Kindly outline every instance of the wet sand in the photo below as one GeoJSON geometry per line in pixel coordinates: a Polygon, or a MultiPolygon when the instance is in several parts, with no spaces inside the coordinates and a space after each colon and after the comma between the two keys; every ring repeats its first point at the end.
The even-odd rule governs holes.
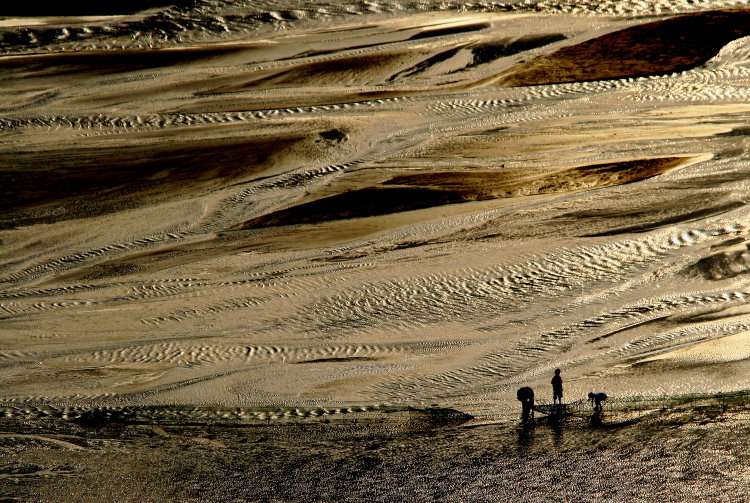
{"type": "Polygon", "coordinates": [[[391,412],[357,422],[351,417],[336,421],[229,427],[225,424],[183,425],[179,424],[86,426],[46,419],[19,422],[3,419],[0,440],[0,489],[25,501],[57,501],[62,493],[72,502],[115,500],[124,501],[376,501],[547,501],[552,498],[564,501],[726,501],[745,497],[750,459],[744,447],[750,434],[745,407],[717,402],[701,407],[676,407],[631,413],[609,409],[599,418],[587,411],[556,421],[537,413],[536,421],[524,424],[510,417],[493,421],[470,420],[459,424],[433,423],[416,413],[391,412]]]}

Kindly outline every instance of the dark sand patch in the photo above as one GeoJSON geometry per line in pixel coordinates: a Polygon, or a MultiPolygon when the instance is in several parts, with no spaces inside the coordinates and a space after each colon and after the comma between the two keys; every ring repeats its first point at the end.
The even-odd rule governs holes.
{"type": "Polygon", "coordinates": [[[415,65],[400,71],[387,79],[388,82],[393,82],[426,72],[428,70],[432,67],[455,56],[458,52],[462,50],[464,46],[460,46],[446,51],[441,52],[422,61],[415,65]]]}
{"type": "MultiPolygon", "coordinates": [[[[219,258],[249,252],[264,252],[286,250],[309,250],[346,242],[401,227],[442,218],[448,215],[464,215],[513,204],[513,199],[496,199],[484,201],[468,202],[460,205],[442,206],[369,218],[346,220],[333,220],[299,228],[292,234],[284,227],[266,227],[261,233],[229,232],[220,232],[214,238],[130,254],[100,263],[79,267],[72,271],[59,273],[50,282],[82,282],[130,276],[149,278],[171,268],[206,262],[219,258]]],[[[433,240],[407,240],[379,246],[375,249],[357,249],[346,253],[313,258],[313,262],[328,262],[345,261],[401,249],[414,248],[430,244],[433,240]]]]}
{"type": "Polygon", "coordinates": [[[571,192],[630,183],[661,174],[686,162],[686,158],[670,157],[619,162],[571,168],[551,172],[543,169],[482,171],[478,172],[432,172],[398,176],[384,182],[382,187],[371,187],[339,194],[271,213],[245,222],[233,230],[316,222],[381,215],[463,202],[500,198],[571,192]],[[402,187],[388,187],[398,184],[402,187]]]}
{"type": "Polygon", "coordinates": [[[733,306],[725,309],[719,309],[707,312],[702,312],[698,314],[688,315],[682,315],[672,316],[672,319],[679,323],[698,323],[710,321],[725,320],[730,320],[734,318],[747,316],[750,312],[750,307],[746,306],[733,306]]]}
{"type": "Polygon", "coordinates": [[[491,26],[486,23],[474,24],[457,26],[453,26],[442,28],[425,30],[409,37],[409,40],[414,40],[437,37],[468,33],[479,31],[489,28],[491,26]]]}
{"type": "Polygon", "coordinates": [[[277,226],[373,216],[387,214],[461,202],[465,200],[460,193],[417,188],[378,188],[374,187],[344,193],[292,207],[249,220],[229,230],[236,230],[272,226],[277,226]]]}
{"type": "Polygon", "coordinates": [[[13,2],[3,5],[0,15],[10,17],[80,16],[133,14],[144,10],[172,6],[186,7],[194,4],[196,0],[130,0],[126,2],[102,2],[94,0],[73,0],[60,4],[53,3],[45,4],[26,4],[22,2],[13,2]]]}
{"type": "Polygon", "coordinates": [[[299,364],[324,363],[328,363],[332,362],[334,363],[341,362],[364,361],[375,361],[379,358],[367,357],[345,357],[337,358],[333,357],[331,358],[321,358],[296,362],[294,363],[299,364]]]}
{"type": "Polygon", "coordinates": [[[406,67],[431,54],[426,51],[416,51],[394,52],[342,57],[321,62],[317,62],[295,66],[290,69],[275,73],[269,76],[252,76],[244,81],[212,89],[216,93],[227,93],[257,89],[295,86],[304,87],[317,85],[328,86],[334,83],[338,86],[355,84],[362,85],[381,84],[394,74],[395,69],[406,67]]]}
{"type": "Polygon", "coordinates": [[[65,77],[66,82],[75,77],[92,77],[164,67],[168,68],[178,65],[192,63],[202,60],[253,52],[266,46],[260,45],[255,46],[239,44],[208,47],[201,47],[181,49],[125,50],[110,50],[82,51],[74,53],[56,53],[0,57],[0,71],[3,81],[22,77],[26,83],[30,79],[46,77],[65,77]]]}
{"type": "Polygon", "coordinates": [[[301,134],[281,133],[274,137],[247,139],[207,140],[179,142],[162,142],[146,146],[136,146],[28,151],[5,155],[4,165],[0,167],[0,197],[3,201],[3,209],[0,215],[0,228],[4,228],[97,215],[207,192],[223,187],[228,183],[252,178],[272,166],[279,153],[290,152],[299,144],[313,144],[317,135],[311,133],[309,138],[301,134]]]}
{"type": "MultiPolygon", "coordinates": [[[[582,235],[581,237],[593,237],[612,236],[627,233],[637,233],[648,232],[660,228],[671,225],[689,222],[722,214],[747,205],[745,202],[737,201],[733,201],[717,205],[688,212],[681,213],[665,218],[654,220],[643,218],[646,222],[639,224],[620,227],[605,231],[582,235]]],[[[616,216],[624,218],[636,216],[637,215],[617,214],[616,216]]],[[[646,217],[642,213],[640,217],[646,217]]],[[[655,211],[653,214],[658,215],[655,211]]]]}
{"type": "Polygon", "coordinates": [[[631,27],[572,46],[561,49],[550,55],[541,57],[515,67],[497,83],[504,86],[521,86],[634,77],[664,74],[686,70],[699,66],[718,53],[721,48],[733,40],[750,35],[750,10],[733,10],[696,13],[631,27]]]}
{"type": "MultiPolygon", "coordinates": [[[[341,48],[335,48],[331,49],[323,50],[318,49],[314,50],[307,50],[295,54],[287,58],[283,58],[282,60],[287,60],[305,58],[334,54],[341,51],[341,48]]],[[[345,50],[349,51],[376,47],[384,44],[382,43],[367,43],[369,44],[353,45],[346,46],[345,50]]],[[[389,43],[402,42],[402,39],[389,41],[389,43]]],[[[360,28],[354,28],[352,31],[359,29],[368,29],[372,27],[364,27],[360,28]]]]}
{"type": "Polygon", "coordinates": [[[401,185],[465,191],[476,195],[477,199],[496,197],[509,197],[521,195],[533,195],[557,192],[564,192],[630,183],[658,175],[670,170],[685,162],[685,157],[669,157],[619,162],[577,167],[550,172],[549,169],[503,169],[490,171],[454,172],[436,172],[397,176],[383,183],[387,185],[401,185]]]}
{"type": "Polygon", "coordinates": [[[565,39],[566,37],[561,34],[545,34],[541,35],[526,35],[516,39],[508,39],[489,42],[483,42],[471,46],[471,50],[473,54],[473,61],[466,67],[468,68],[491,62],[498,59],[554,43],[565,39]]]}
{"type": "Polygon", "coordinates": [[[709,190],[692,193],[686,190],[664,190],[669,184],[660,183],[640,188],[637,197],[617,198],[618,204],[612,205],[613,196],[601,193],[585,202],[572,200],[551,214],[540,216],[533,211],[522,209],[514,213],[514,219],[502,218],[492,219],[477,227],[452,235],[446,239],[516,240],[545,237],[578,239],[588,237],[603,237],[631,232],[647,232],[670,224],[664,221],[674,221],[677,225],[686,217],[690,223],[694,218],[693,212],[707,211],[707,215],[717,215],[726,210],[734,209],[735,199],[725,196],[717,197],[715,192],[709,190]]]}

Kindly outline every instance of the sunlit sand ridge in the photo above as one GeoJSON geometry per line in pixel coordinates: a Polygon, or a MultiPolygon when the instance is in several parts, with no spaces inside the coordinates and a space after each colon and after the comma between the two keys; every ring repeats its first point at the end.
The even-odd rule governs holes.
{"type": "Polygon", "coordinates": [[[0,24],[4,45],[0,66],[0,145],[3,211],[0,217],[0,398],[11,415],[33,414],[21,404],[91,407],[202,405],[261,408],[327,407],[330,412],[385,404],[450,406],[487,417],[516,407],[515,389],[530,384],[545,396],[553,368],[563,368],[568,396],[579,398],[595,387],[617,396],[720,392],[750,388],[745,337],[750,329],[746,135],[750,78],[749,12],[736,3],[546,2],[486,4],[368,3],[362,5],[200,2],[195,5],[97,17],[12,19],[0,24]]]}

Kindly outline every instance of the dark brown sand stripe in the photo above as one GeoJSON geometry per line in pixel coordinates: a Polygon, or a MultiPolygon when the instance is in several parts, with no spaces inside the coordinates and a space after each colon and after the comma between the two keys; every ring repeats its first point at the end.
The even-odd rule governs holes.
{"type": "Polygon", "coordinates": [[[316,222],[381,215],[462,202],[521,196],[571,192],[624,184],[655,176],[674,168],[685,162],[685,158],[670,157],[619,162],[571,168],[550,173],[549,170],[524,170],[523,174],[515,170],[505,170],[474,172],[432,172],[399,176],[384,182],[385,187],[372,187],[340,194],[277,211],[247,221],[234,229],[242,229],[316,222]]]}
{"type": "Polygon", "coordinates": [[[499,82],[501,86],[521,86],[625,78],[664,74],[686,70],[699,66],[718,53],[722,47],[733,40],[750,35],[750,11],[745,10],[703,12],[631,27],[589,40],[577,45],[564,48],[550,55],[541,57],[518,66],[499,82]]]}

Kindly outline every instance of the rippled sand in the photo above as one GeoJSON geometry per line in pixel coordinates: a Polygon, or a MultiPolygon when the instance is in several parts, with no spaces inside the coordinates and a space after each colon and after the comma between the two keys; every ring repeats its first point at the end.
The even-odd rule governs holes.
{"type": "Polygon", "coordinates": [[[747,116],[750,111],[750,12],[741,1],[368,2],[204,1],[179,7],[62,17],[0,18],[0,200],[0,402],[7,418],[37,417],[40,410],[165,406],[239,407],[258,419],[272,406],[280,418],[323,407],[331,417],[351,409],[440,404],[489,420],[516,412],[515,389],[532,385],[541,401],[550,401],[552,371],[561,367],[567,399],[578,400],[594,389],[621,398],[726,392],[750,388],[747,334],[750,330],[747,116]]]}

